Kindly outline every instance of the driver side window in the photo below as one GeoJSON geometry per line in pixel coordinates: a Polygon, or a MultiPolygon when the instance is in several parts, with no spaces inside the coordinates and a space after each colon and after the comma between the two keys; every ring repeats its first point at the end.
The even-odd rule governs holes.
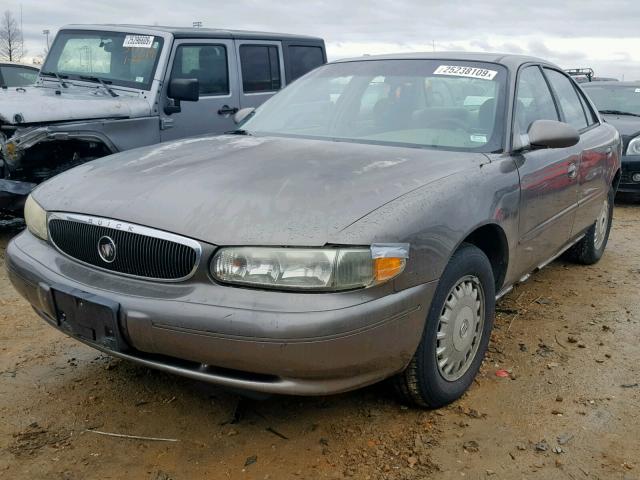
{"type": "Polygon", "coordinates": [[[525,67],[519,75],[516,100],[514,130],[517,135],[521,135],[527,133],[532,123],[537,120],[559,120],[559,116],[551,92],[545,79],[539,67],[535,66],[525,67]]]}

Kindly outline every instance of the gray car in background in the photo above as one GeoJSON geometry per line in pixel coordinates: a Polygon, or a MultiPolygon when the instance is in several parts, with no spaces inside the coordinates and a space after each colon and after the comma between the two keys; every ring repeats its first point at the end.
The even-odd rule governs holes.
{"type": "Polygon", "coordinates": [[[10,87],[23,87],[35,84],[38,77],[39,68],[37,67],[11,62],[0,62],[0,88],[7,89],[10,87]]]}
{"type": "Polygon", "coordinates": [[[222,133],[235,128],[232,117],[240,108],[256,107],[293,80],[326,62],[324,41],[319,38],[282,34],[197,28],[119,25],[70,25],[60,29],[46,58],[36,86],[0,89],[0,212],[21,212],[27,194],[39,183],[67,169],[94,159],[133,148],[200,134],[222,133]]]}
{"type": "Polygon", "coordinates": [[[640,196],[640,82],[620,82],[616,81],[587,84],[583,84],[584,91],[590,96],[605,121],[615,127],[619,132],[623,140],[622,174],[619,189],[619,193],[640,196]]]}
{"type": "Polygon", "coordinates": [[[354,389],[391,377],[404,400],[433,408],[456,400],[469,387],[481,365],[490,338],[496,299],[564,252],[584,265],[597,262],[605,250],[612,217],[613,199],[620,176],[620,137],[613,127],[603,123],[585,95],[560,68],[537,58],[483,54],[409,54],[344,60],[314,70],[252,112],[232,135],[197,137],[129,151],[82,165],[39,186],[26,201],[25,216],[28,229],[9,243],[5,260],[14,286],[52,326],[104,352],[154,368],[234,388],[282,394],[321,395],[354,389]]]}

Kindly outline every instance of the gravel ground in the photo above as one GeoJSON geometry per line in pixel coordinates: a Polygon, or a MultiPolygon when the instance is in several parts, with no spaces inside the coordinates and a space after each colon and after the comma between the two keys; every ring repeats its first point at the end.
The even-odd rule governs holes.
{"type": "MultiPolygon", "coordinates": [[[[275,479],[358,478],[369,479],[640,479],[640,205],[618,204],[610,244],[603,260],[597,266],[583,267],[557,261],[501,300],[489,355],[472,390],[452,406],[434,412],[407,408],[396,401],[385,384],[342,395],[318,398],[273,397],[265,399],[247,398],[213,387],[114,360],[68,338],[46,325],[12,289],[3,267],[0,271],[0,478],[13,479],[275,479]],[[153,441],[101,435],[96,431],[175,440],[153,441]],[[498,370],[507,370],[508,377],[496,376],[498,370]]],[[[11,233],[0,233],[0,262],[11,233]]]]}

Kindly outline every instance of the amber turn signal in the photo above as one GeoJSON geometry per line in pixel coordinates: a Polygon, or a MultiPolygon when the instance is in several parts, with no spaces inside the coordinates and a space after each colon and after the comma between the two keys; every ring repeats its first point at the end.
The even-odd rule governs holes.
{"type": "Polygon", "coordinates": [[[378,258],[374,259],[374,276],[376,283],[384,282],[397,276],[404,270],[406,261],[402,258],[388,257],[390,258],[378,258]]]}

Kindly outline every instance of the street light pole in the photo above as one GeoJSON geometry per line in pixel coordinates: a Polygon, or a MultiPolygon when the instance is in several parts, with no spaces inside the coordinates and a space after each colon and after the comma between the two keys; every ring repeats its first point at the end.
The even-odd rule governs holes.
{"type": "Polygon", "coordinates": [[[42,32],[42,34],[46,36],[46,46],[48,52],[49,46],[49,38],[50,30],[48,29],[44,29],[42,32]]]}

